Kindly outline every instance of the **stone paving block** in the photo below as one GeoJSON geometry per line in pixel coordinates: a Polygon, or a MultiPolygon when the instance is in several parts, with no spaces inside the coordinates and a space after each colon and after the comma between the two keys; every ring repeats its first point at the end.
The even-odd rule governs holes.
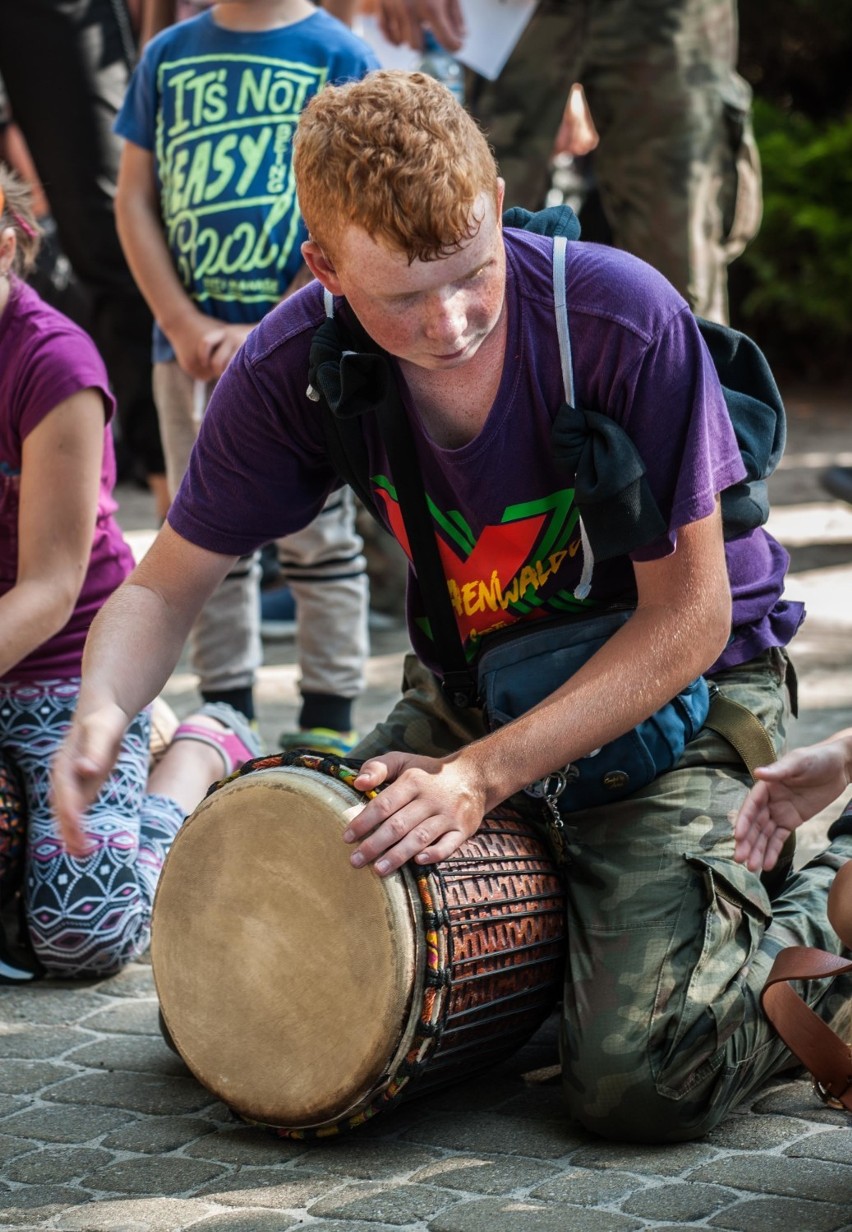
{"type": "Polygon", "coordinates": [[[698,1143],[681,1143],[649,1146],[633,1144],[621,1144],[598,1140],[594,1144],[583,1147],[572,1154],[569,1160],[573,1166],[608,1168],[648,1175],[674,1176],[717,1156],[716,1150],[698,1143]]]}
{"type": "Polygon", "coordinates": [[[758,1150],[772,1150],[790,1143],[810,1132],[810,1127],[795,1118],[776,1115],[736,1114],[727,1118],[711,1131],[702,1141],[719,1149],[758,1150]]]}
{"type": "Polygon", "coordinates": [[[362,1179],[379,1179],[407,1174],[418,1168],[422,1168],[440,1157],[438,1151],[397,1142],[385,1142],[378,1151],[375,1143],[348,1135],[345,1139],[310,1145],[308,1150],[297,1163],[295,1167],[307,1167],[319,1172],[362,1179]]]}
{"type": "Polygon", "coordinates": [[[137,961],[129,964],[120,972],[106,980],[98,988],[104,995],[135,998],[139,996],[150,996],[155,995],[155,988],[150,964],[141,963],[137,961]]]}
{"type": "Polygon", "coordinates": [[[371,1222],[365,1226],[363,1222],[318,1219],[308,1225],[304,1224],[299,1225],[312,1232],[399,1232],[399,1225],[382,1224],[371,1222]]]}
{"type": "Polygon", "coordinates": [[[704,1181],[748,1191],[774,1195],[807,1198],[818,1200],[833,1198],[838,1201],[842,1199],[848,1203],[848,1209],[852,1212],[852,1161],[847,1164],[834,1164],[814,1160],[796,1159],[784,1156],[758,1155],[728,1156],[690,1172],[689,1180],[704,1181]]]}
{"type": "Polygon", "coordinates": [[[444,1190],[424,1185],[394,1184],[390,1185],[356,1185],[348,1186],[311,1204],[308,1208],[309,1215],[395,1225],[402,1225],[427,1220],[457,1201],[457,1196],[444,1190]]]}
{"type": "Polygon", "coordinates": [[[476,1194],[510,1194],[539,1185],[546,1189],[546,1182],[551,1180],[557,1186],[562,1173],[554,1166],[526,1159],[518,1160],[504,1156],[479,1156],[469,1153],[439,1160],[421,1168],[409,1178],[413,1183],[430,1182],[434,1185],[476,1194]]]}
{"type": "Polygon", "coordinates": [[[556,1122],[563,1119],[567,1128],[573,1133],[582,1134],[580,1127],[572,1124],[567,1116],[560,1081],[559,1085],[526,1085],[522,1091],[499,1104],[500,1114],[536,1119],[544,1118],[556,1122]]]}
{"type": "Polygon", "coordinates": [[[210,1105],[212,1096],[193,1079],[144,1074],[106,1073],[89,1073],[75,1077],[53,1087],[50,1092],[50,1100],[61,1103],[113,1107],[152,1114],[160,1113],[169,1115],[196,1112],[210,1105]]]}
{"type": "Polygon", "coordinates": [[[6,1178],[12,1181],[30,1184],[61,1184],[73,1181],[109,1163],[113,1157],[110,1152],[94,1148],[54,1148],[33,1152],[7,1165],[5,1172],[6,1178]]]}
{"type": "Polygon", "coordinates": [[[816,1132],[787,1148],[785,1154],[792,1157],[801,1157],[817,1159],[830,1162],[848,1163],[852,1164],[852,1128],[838,1128],[816,1132]]]}
{"type": "Polygon", "coordinates": [[[144,1035],[109,1035],[85,1044],[65,1055],[64,1060],[88,1068],[152,1073],[188,1077],[189,1072],[186,1066],[166,1045],[161,1038],[144,1035]]]}
{"type": "Polygon", "coordinates": [[[708,1221],[708,1227],[723,1229],[727,1232],[847,1232],[852,1224],[849,1207],[827,1202],[814,1202],[795,1199],[773,1198],[760,1198],[743,1201],[708,1221]]]}
{"type": "Polygon", "coordinates": [[[656,1221],[664,1220],[693,1221],[702,1220],[735,1203],[739,1196],[733,1191],[720,1186],[688,1181],[654,1186],[632,1196],[622,1203],[621,1208],[625,1213],[656,1221]]]}
{"type": "Polygon", "coordinates": [[[0,1227],[39,1226],[71,1205],[78,1204],[81,1199],[81,1191],[75,1188],[59,1186],[28,1186],[0,1194],[0,1227]]]}
{"type": "MultiPolygon", "coordinates": [[[[27,1108],[31,1105],[32,1099],[12,1096],[6,1096],[0,1095],[0,1119],[10,1116],[27,1108]]],[[[0,1131],[3,1131],[3,1127],[0,1123],[0,1131]]]]}
{"type": "Polygon", "coordinates": [[[100,1168],[83,1178],[81,1183],[88,1189],[110,1193],[137,1194],[146,1197],[187,1192],[197,1189],[223,1173],[224,1169],[218,1165],[170,1154],[161,1156],[151,1156],[121,1160],[100,1168]]]}
{"type": "Polygon", "coordinates": [[[84,1020],[83,1025],[88,1029],[102,1032],[152,1035],[161,1038],[158,1017],[158,1002],[155,998],[110,1003],[105,1007],[101,998],[99,1002],[100,1011],[89,1015],[84,1020]]]}
{"type": "Polygon", "coordinates": [[[94,1038],[92,1034],[81,1029],[64,1026],[60,1032],[54,1027],[37,1027],[29,1028],[22,1024],[11,1025],[0,1022],[0,1058],[15,1058],[35,1060],[53,1057],[70,1049],[76,1044],[83,1044],[90,1041],[94,1038]]]}
{"type": "Polygon", "coordinates": [[[521,1086],[516,1080],[489,1072],[477,1078],[436,1090],[428,1092],[428,1106],[432,1112],[442,1112],[452,1114],[458,1112],[466,1113],[487,1110],[494,1111],[501,1103],[498,1093],[506,1099],[523,1092],[521,1086]]]}
{"type": "Polygon", "coordinates": [[[647,1184],[646,1179],[629,1173],[612,1170],[604,1171],[570,1166],[553,1179],[530,1190],[529,1197],[556,1204],[564,1203],[579,1206],[591,1206],[617,1203],[627,1195],[641,1189],[647,1184]]]}
{"type": "MultiPolygon", "coordinates": [[[[192,1225],[193,1232],[285,1232],[289,1229],[304,1226],[301,1217],[284,1212],[268,1210],[221,1212],[192,1225]]],[[[311,1225],[312,1229],[318,1225],[311,1225]]]]}
{"type": "Polygon", "coordinates": [[[314,1200],[327,1194],[341,1185],[339,1179],[301,1172],[297,1174],[288,1165],[277,1169],[244,1167],[217,1182],[204,1185],[196,1196],[203,1196],[217,1203],[231,1207],[272,1207],[284,1209],[302,1208],[314,1200]]]}
{"type": "Polygon", "coordinates": [[[754,1111],[761,1113],[777,1113],[806,1120],[815,1123],[837,1124],[839,1112],[825,1106],[814,1093],[810,1081],[802,1079],[773,1089],[752,1105],[754,1111]]]}
{"type": "Polygon", "coordinates": [[[58,1232],[175,1232],[193,1226],[213,1209],[209,1203],[191,1199],[158,1198],[125,1200],[102,1199],[80,1204],[79,1193],[75,1205],[61,1214],[50,1226],[58,1232]]]}
{"type": "Polygon", "coordinates": [[[0,987],[0,1022],[9,1024],[18,1021],[45,1026],[60,1024],[78,1024],[88,1011],[104,1006],[103,998],[89,988],[51,980],[50,982],[38,982],[24,988],[0,987]]]}
{"type": "Polygon", "coordinates": [[[654,1232],[706,1232],[706,1224],[685,1224],[681,1223],[673,1224],[658,1224],[653,1224],[654,1232]]]}
{"type": "Polygon", "coordinates": [[[27,1140],[23,1140],[16,1136],[4,1134],[0,1134],[0,1163],[4,1163],[22,1154],[33,1150],[33,1143],[27,1140]]]}
{"type": "Polygon", "coordinates": [[[75,1072],[73,1068],[63,1064],[44,1060],[35,1061],[25,1060],[6,1060],[0,1068],[0,1091],[6,1094],[25,1094],[40,1090],[71,1075],[75,1072]]]}
{"type": "Polygon", "coordinates": [[[637,1232],[645,1226],[636,1219],[610,1211],[586,1210],[580,1207],[550,1206],[526,1200],[491,1198],[465,1203],[460,1203],[430,1220],[428,1224],[429,1232],[526,1232],[637,1232]]]}
{"type": "Polygon", "coordinates": [[[532,1158],[553,1159],[563,1157],[576,1148],[579,1140],[561,1123],[542,1121],[537,1123],[525,1120],[481,1113],[451,1116],[430,1116],[414,1128],[403,1133],[402,1138],[432,1146],[468,1151],[528,1156],[532,1158]]]}
{"type": "Polygon", "coordinates": [[[0,1121],[0,1132],[29,1139],[74,1144],[83,1144],[126,1123],[128,1118],[126,1113],[113,1109],[71,1107],[55,1104],[42,1104],[0,1121]]]}
{"type": "MultiPolygon", "coordinates": [[[[101,1144],[106,1148],[146,1153],[157,1153],[175,1150],[188,1143],[196,1146],[195,1140],[215,1132],[217,1125],[199,1118],[191,1118],[160,1116],[144,1117],[123,1126],[103,1139],[101,1144]]],[[[184,1153],[193,1153],[190,1146],[184,1153]]],[[[207,1158],[219,1158],[214,1153],[207,1158]]]]}
{"type": "Polygon", "coordinates": [[[276,1138],[260,1129],[246,1125],[241,1125],[231,1128],[221,1128],[213,1135],[208,1135],[186,1147],[185,1154],[232,1164],[258,1165],[284,1163],[302,1157],[310,1158],[311,1150],[308,1144],[276,1138]]]}

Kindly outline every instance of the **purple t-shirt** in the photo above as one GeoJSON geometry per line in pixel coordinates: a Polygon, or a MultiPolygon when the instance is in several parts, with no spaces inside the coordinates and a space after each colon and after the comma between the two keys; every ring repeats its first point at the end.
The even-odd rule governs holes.
{"type": "Polygon", "coordinates": [[[101,606],[133,567],[132,555],[113,516],[117,506],[111,494],[115,481],[114,449],[108,423],[115,408],[103,362],[88,335],[22,283],[14,281],[10,298],[0,320],[0,571],[0,595],[15,586],[17,571],[18,533],[22,447],[26,436],[60,403],[83,389],[97,389],[105,407],[104,451],[96,523],[88,569],[73,614],[63,629],[15,666],[4,680],[24,681],[67,679],[80,676],[83,648],[88,628],[101,606]]]}
{"type": "MultiPolygon", "coordinates": [[[[552,453],[552,420],[564,398],[552,290],[552,240],[525,232],[506,230],[508,341],[501,383],[485,425],[477,437],[460,449],[443,448],[432,442],[404,391],[448,586],[462,636],[467,642],[515,621],[632,597],[635,591],[631,562],[660,558],[674,551],[677,528],[711,514],[716,494],[744,478],[745,471],[713,364],[686,303],[655,270],[625,253],[586,242],[569,243],[565,270],[577,405],[610,415],[627,432],[645,463],[648,482],[670,532],[634,554],[595,564],[588,599],[575,599],[584,558],[573,492],[552,453]]],[[[326,461],[319,408],[306,395],[310,340],[324,315],[321,288],[314,284],[276,309],[257,328],[220,381],[207,411],[186,478],[168,517],[175,530],[206,549],[239,555],[271,538],[294,531],[310,521],[337,480],[326,461]]],[[[801,621],[802,607],[781,600],[788,555],[762,528],[725,545],[734,601],[732,639],[715,668],[745,661],[769,646],[787,644],[801,621]]],[[[380,436],[366,415],[364,429],[375,500],[389,529],[407,549],[391,471],[380,436]]],[[[434,650],[412,587],[407,612],[413,646],[424,661],[436,669],[434,650]]],[[[342,300],[334,310],[350,311],[342,300]]]]}

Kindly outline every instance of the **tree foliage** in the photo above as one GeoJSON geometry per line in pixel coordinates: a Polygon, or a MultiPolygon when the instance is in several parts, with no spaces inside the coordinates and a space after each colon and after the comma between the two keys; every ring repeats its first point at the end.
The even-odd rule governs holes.
{"type": "Polygon", "coordinates": [[[730,272],[733,321],[759,339],[772,363],[779,369],[815,378],[836,379],[852,374],[852,73],[852,0],[754,0],[741,7],[741,70],[755,89],[755,128],[763,166],[764,216],[760,232],[730,272]]]}

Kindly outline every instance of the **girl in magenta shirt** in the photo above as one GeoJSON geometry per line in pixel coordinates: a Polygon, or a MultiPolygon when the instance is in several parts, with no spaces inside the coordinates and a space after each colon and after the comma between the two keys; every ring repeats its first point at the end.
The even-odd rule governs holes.
{"type": "Polygon", "coordinates": [[[114,518],[115,465],[109,423],[114,407],[102,361],[89,337],[20,280],[34,262],[39,239],[26,188],[10,173],[0,167],[0,899],[5,907],[20,890],[32,962],[13,960],[0,931],[0,982],[24,982],[40,974],[95,975],[113,973],[147,946],[152,901],[162,863],[181,821],[195,806],[210,783],[259,750],[255,736],[229,707],[207,706],[180,727],[149,779],[150,714],[137,714],[127,729],[116,768],[86,818],[86,854],[72,855],[61,846],[55,830],[48,787],[51,762],[68,729],[77,700],[84,644],[89,625],[107,598],[133,568],[132,555],[114,518]]]}

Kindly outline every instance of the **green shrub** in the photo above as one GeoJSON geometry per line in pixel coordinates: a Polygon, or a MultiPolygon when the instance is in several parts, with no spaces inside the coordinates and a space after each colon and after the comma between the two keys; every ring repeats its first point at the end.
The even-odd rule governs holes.
{"type": "Polygon", "coordinates": [[[754,117],[763,170],[764,214],[761,230],[732,270],[732,298],[737,323],[759,340],[774,364],[798,370],[802,375],[836,377],[852,369],[852,117],[820,123],[756,99],[754,117]]]}

